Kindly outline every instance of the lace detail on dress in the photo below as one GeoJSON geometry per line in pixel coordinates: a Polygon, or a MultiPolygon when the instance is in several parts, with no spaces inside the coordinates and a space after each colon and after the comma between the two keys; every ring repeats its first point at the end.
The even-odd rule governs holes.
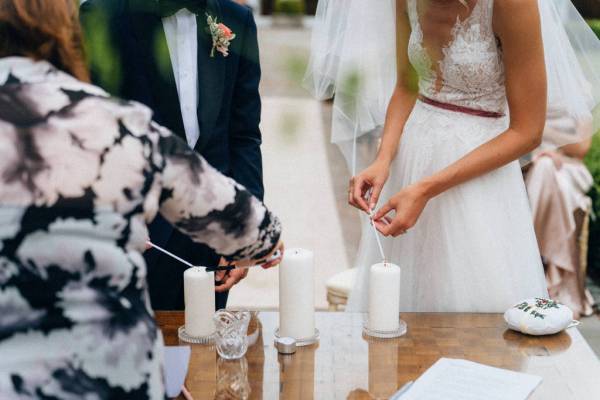
{"type": "Polygon", "coordinates": [[[419,89],[421,94],[437,101],[476,109],[503,113],[506,108],[505,76],[501,49],[492,28],[493,0],[478,0],[469,16],[462,21],[458,17],[455,25],[451,32],[449,43],[441,50],[442,58],[435,65],[424,43],[424,37],[418,15],[417,0],[407,0],[407,10],[412,30],[408,46],[409,59],[419,76],[419,89]]]}

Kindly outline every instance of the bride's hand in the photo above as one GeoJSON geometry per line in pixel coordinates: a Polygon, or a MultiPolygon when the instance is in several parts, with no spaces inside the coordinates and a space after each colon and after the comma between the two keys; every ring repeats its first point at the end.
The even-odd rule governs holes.
{"type": "Polygon", "coordinates": [[[376,228],[385,236],[398,236],[403,234],[415,225],[426,205],[429,199],[424,190],[417,184],[406,187],[392,197],[383,207],[376,212],[373,218],[376,228]],[[386,216],[392,211],[396,211],[392,219],[386,216]]]}
{"type": "Polygon", "coordinates": [[[351,178],[349,185],[348,198],[349,204],[368,213],[376,206],[381,192],[389,176],[389,164],[377,161],[357,175],[351,178]],[[367,199],[369,191],[371,194],[367,199]]]}

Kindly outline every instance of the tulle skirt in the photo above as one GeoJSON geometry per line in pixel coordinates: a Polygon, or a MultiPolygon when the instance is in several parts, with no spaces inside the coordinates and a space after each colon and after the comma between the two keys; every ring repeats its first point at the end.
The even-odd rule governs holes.
{"type": "MultiPolygon", "coordinates": [[[[519,165],[516,161],[506,166],[453,188],[430,201],[415,226],[401,237],[384,239],[385,257],[402,268],[400,306],[402,311],[439,312],[502,312],[525,297],[548,297],[543,268],[533,226],[531,211],[519,165]]],[[[437,108],[418,101],[405,127],[398,153],[381,200],[385,201],[395,192],[441,170],[505,130],[509,121],[505,118],[485,118],[437,108]]],[[[361,242],[357,258],[358,273],[355,287],[350,296],[348,311],[366,311],[368,298],[369,267],[381,260],[373,232],[364,217],[361,242]]]]}

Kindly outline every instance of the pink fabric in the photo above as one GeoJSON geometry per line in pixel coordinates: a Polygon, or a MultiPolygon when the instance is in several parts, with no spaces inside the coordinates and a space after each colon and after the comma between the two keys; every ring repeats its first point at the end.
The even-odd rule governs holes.
{"type": "Polygon", "coordinates": [[[592,314],[593,299],[585,287],[585,279],[579,260],[578,236],[585,211],[591,207],[591,200],[585,195],[593,181],[591,175],[581,161],[560,155],[563,162],[559,169],[550,157],[545,156],[533,161],[525,179],[534,219],[534,225],[540,249],[544,262],[549,293],[552,298],[566,305],[572,309],[576,317],[592,314]]]}

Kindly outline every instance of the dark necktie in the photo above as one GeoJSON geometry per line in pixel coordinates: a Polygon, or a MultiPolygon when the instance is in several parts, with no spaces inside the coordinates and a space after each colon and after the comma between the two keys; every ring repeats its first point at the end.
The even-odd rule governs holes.
{"type": "Polygon", "coordinates": [[[191,12],[197,15],[202,14],[205,10],[205,6],[206,0],[158,0],[158,9],[159,13],[162,18],[168,17],[173,15],[183,8],[187,9],[191,12]]]}

